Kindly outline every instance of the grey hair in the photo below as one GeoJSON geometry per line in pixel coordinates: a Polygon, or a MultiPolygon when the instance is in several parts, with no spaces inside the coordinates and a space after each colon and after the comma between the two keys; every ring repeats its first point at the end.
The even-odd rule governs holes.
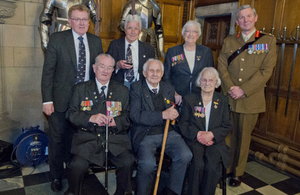
{"type": "Polygon", "coordinates": [[[196,82],[196,86],[201,87],[201,83],[200,81],[204,72],[208,72],[209,74],[210,75],[215,76],[217,81],[216,86],[217,89],[221,84],[221,79],[220,79],[218,71],[213,67],[205,67],[199,74],[197,79],[196,82]]]}
{"type": "Polygon", "coordinates": [[[136,14],[134,15],[128,14],[125,20],[124,28],[126,29],[127,23],[135,21],[135,22],[139,23],[140,31],[142,27],[142,22],[140,16],[136,14]]]}
{"type": "Polygon", "coordinates": [[[95,66],[98,62],[100,57],[103,56],[104,56],[113,60],[114,67],[115,65],[115,61],[113,57],[109,54],[99,54],[95,59],[95,66]]]}
{"type": "Polygon", "coordinates": [[[249,8],[251,8],[254,14],[255,17],[257,14],[257,13],[254,7],[251,6],[247,4],[245,5],[240,6],[236,12],[236,22],[238,19],[238,13],[242,10],[249,8]]]}
{"type": "Polygon", "coordinates": [[[155,61],[159,63],[161,66],[163,72],[164,70],[164,66],[161,61],[153,58],[151,58],[147,60],[143,66],[143,71],[146,71],[147,67],[150,62],[155,61]]]}
{"type": "Polygon", "coordinates": [[[191,26],[193,26],[197,28],[198,30],[198,37],[200,37],[202,33],[201,28],[201,24],[195,19],[196,20],[191,20],[187,21],[183,27],[181,33],[182,33],[182,37],[183,36],[186,29],[187,28],[191,26]]]}

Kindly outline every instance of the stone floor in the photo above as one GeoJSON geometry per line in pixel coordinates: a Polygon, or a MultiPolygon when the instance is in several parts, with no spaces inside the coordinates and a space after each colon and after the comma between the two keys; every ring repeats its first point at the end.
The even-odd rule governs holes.
{"type": "MultiPolygon", "coordinates": [[[[242,184],[238,187],[231,187],[227,186],[227,195],[236,195],[240,194],[247,195],[261,195],[259,194],[268,195],[300,195],[300,178],[297,178],[288,174],[279,172],[267,166],[258,162],[253,159],[249,159],[247,165],[246,172],[242,178],[242,184]]],[[[51,177],[49,173],[49,167],[47,163],[43,163],[35,169],[29,167],[25,167],[13,174],[13,176],[9,178],[5,178],[1,173],[0,178],[0,195],[62,195],[67,188],[67,179],[62,180],[64,187],[62,191],[55,193],[51,191],[50,186],[51,177]]],[[[83,194],[85,195],[104,194],[104,171],[102,170],[92,169],[92,171],[84,181],[83,188],[83,194]]],[[[115,192],[116,184],[114,170],[109,170],[108,187],[108,193],[111,195],[115,192]]],[[[222,193],[221,189],[217,188],[216,193],[217,195],[221,195],[222,193]]],[[[2,167],[3,169],[7,167],[2,167]]]]}

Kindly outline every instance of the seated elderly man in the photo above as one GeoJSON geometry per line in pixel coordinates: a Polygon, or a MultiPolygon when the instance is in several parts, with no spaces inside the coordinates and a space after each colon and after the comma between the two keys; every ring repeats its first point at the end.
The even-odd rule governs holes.
{"type": "Polygon", "coordinates": [[[93,68],[95,73],[96,79],[81,83],[75,86],[74,93],[68,110],[66,116],[77,129],[77,131],[74,135],[72,145],[71,153],[74,154],[71,162],[68,166],[68,178],[69,188],[65,193],[65,195],[75,194],[76,195],[80,194],[80,188],[83,177],[87,170],[90,163],[96,164],[102,166],[104,162],[105,125],[108,124],[109,130],[109,151],[108,155],[111,161],[116,167],[117,187],[115,195],[132,194],[132,189],[131,180],[133,164],[133,158],[131,150],[131,144],[127,132],[130,125],[129,114],[129,100],[128,89],[123,85],[110,79],[114,68],[115,61],[109,54],[100,54],[96,59],[93,68]],[[118,116],[106,115],[107,110],[115,110],[118,116]],[[110,105],[114,105],[112,109],[110,105]]]}
{"type": "MultiPolygon", "coordinates": [[[[157,169],[156,160],[155,158],[156,150],[162,146],[164,127],[167,119],[172,120],[178,118],[178,112],[170,103],[175,100],[175,91],[172,85],[161,81],[163,74],[163,64],[158,60],[150,59],[143,65],[143,74],[145,78],[136,82],[131,85],[130,94],[130,117],[133,123],[131,129],[132,142],[134,151],[138,159],[138,166],[136,179],[137,181],[136,195],[147,195],[152,193],[154,186],[155,173],[157,169]]],[[[181,194],[186,170],[189,163],[192,157],[192,153],[180,135],[175,130],[173,126],[170,126],[167,139],[165,152],[172,160],[169,180],[163,192],[164,195],[169,194],[181,194]]]]}

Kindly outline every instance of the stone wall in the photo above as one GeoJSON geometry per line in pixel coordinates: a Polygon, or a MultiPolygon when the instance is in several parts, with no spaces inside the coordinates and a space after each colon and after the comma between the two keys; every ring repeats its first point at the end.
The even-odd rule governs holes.
{"type": "MultiPolygon", "coordinates": [[[[39,24],[39,17],[43,7],[43,0],[21,0],[13,2],[16,6],[15,13],[11,18],[4,18],[4,24],[0,24],[0,46],[1,60],[0,60],[2,72],[1,76],[2,92],[2,112],[10,119],[19,122],[18,131],[23,127],[34,126],[39,125],[42,130],[44,129],[44,124],[46,121],[43,115],[42,108],[41,89],[40,91],[41,78],[44,56],[43,52],[41,48],[40,37],[38,30],[39,24]]],[[[8,141],[12,141],[15,137],[10,137],[8,141]]]]}

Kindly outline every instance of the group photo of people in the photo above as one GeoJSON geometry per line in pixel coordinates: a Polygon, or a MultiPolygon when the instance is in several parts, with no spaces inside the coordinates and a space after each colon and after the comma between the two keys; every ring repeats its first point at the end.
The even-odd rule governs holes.
{"type": "Polygon", "coordinates": [[[115,166],[116,188],[114,195],[150,195],[154,194],[169,195],[214,195],[218,184],[225,175],[221,174],[226,170],[227,184],[232,187],[240,186],[246,168],[252,132],[257,122],[259,113],[266,112],[265,87],[272,74],[276,61],[276,39],[273,35],[259,31],[255,27],[258,17],[255,8],[249,5],[242,5],[236,10],[235,23],[242,31],[226,36],[215,65],[212,49],[197,42],[202,33],[201,24],[195,19],[186,21],[181,30],[182,44],[170,47],[164,52],[164,37],[160,9],[156,3],[147,2],[148,8],[152,10],[153,16],[141,13],[140,9],[133,9],[129,3],[123,13],[121,27],[124,31],[124,37],[110,41],[107,51],[103,50],[101,37],[88,32],[91,19],[95,24],[101,20],[95,16],[95,5],[91,0],[82,4],[75,4],[67,10],[67,23],[59,25],[59,30],[47,37],[50,19],[48,12],[53,8],[45,9],[42,17],[42,42],[45,53],[41,84],[43,111],[48,118],[49,129],[48,133],[49,145],[48,161],[52,178],[50,189],[54,192],[62,191],[64,173],[69,185],[63,195],[83,195],[82,183],[91,165],[107,166],[107,160],[115,166]],[[160,159],[168,161],[168,179],[159,182],[159,163],[160,159]],[[143,35],[153,37],[155,45],[140,39],[143,35]],[[148,31],[141,29],[145,22],[148,27],[154,22],[155,28],[148,31]],[[154,186],[164,181],[164,186],[158,190],[154,186]],[[258,50],[253,45],[264,46],[258,50]],[[253,52],[263,52],[255,56],[253,52]]]}

